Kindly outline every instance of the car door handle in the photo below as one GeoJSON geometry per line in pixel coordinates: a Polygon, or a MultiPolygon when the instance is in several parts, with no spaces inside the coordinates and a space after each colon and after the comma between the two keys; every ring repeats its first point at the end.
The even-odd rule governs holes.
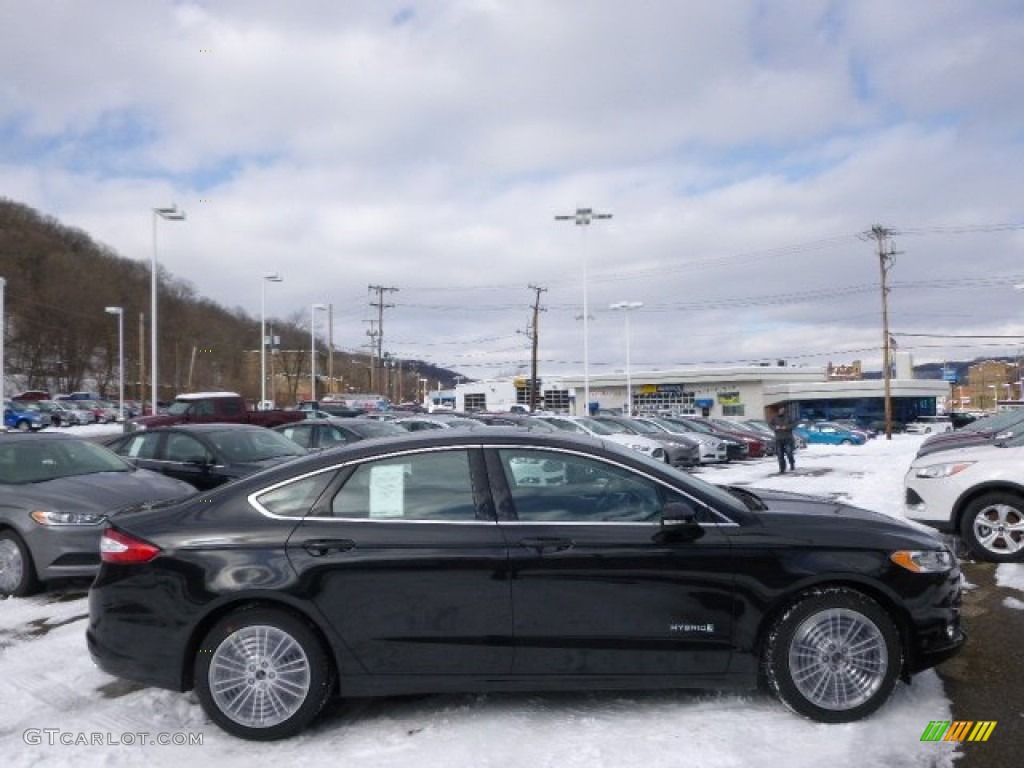
{"type": "Polygon", "coordinates": [[[353,540],[347,539],[315,539],[303,541],[301,546],[313,557],[320,557],[332,552],[344,552],[355,548],[356,544],[353,540]]]}
{"type": "Polygon", "coordinates": [[[574,542],[570,539],[551,537],[535,537],[520,540],[519,544],[526,548],[535,550],[540,554],[563,551],[570,549],[574,546],[574,542]]]}

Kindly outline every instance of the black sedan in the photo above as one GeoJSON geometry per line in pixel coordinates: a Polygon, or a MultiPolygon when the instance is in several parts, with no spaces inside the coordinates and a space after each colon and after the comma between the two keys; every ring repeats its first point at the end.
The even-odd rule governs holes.
{"type": "Polygon", "coordinates": [[[294,735],[309,723],[333,694],[355,697],[434,692],[679,688],[751,688],[761,679],[794,711],[822,722],[847,722],[869,715],[885,702],[898,682],[953,655],[965,640],[959,613],[961,581],[956,559],[940,540],[899,520],[834,501],[790,494],[719,488],[625,447],[570,435],[492,428],[443,431],[363,442],[299,459],[171,507],[124,512],[114,518],[103,539],[103,565],[90,591],[87,639],[91,655],[107,673],[180,692],[194,688],[207,714],[222,728],[244,738],[267,740],[294,735]]]}
{"type": "Polygon", "coordinates": [[[119,508],[147,502],[180,498],[195,492],[189,485],[132,466],[103,447],[85,440],[57,434],[12,434],[0,435],[0,596],[25,596],[39,590],[45,582],[65,578],[91,577],[99,565],[99,540],[108,514],[119,508]]]}
{"type": "Polygon", "coordinates": [[[370,438],[404,435],[407,431],[392,423],[356,417],[352,418],[333,417],[331,418],[313,419],[282,425],[272,429],[309,451],[316,451],[370,438]]]}
{"type": "Polygon", "coordinates": [[[122,436],[106,443],[111,450],[138,466],[185,481],[199,490],[206,490],[277,464],[307,455],[307,451],[284,436],[262,426],[239,424],[188,424],[170,427],[155,428],[122,436]]]}

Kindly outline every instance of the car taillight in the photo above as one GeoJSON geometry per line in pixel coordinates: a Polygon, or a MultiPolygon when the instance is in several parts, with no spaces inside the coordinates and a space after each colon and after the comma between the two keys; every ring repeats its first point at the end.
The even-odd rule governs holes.
{"type": "Polygon", "coordinates": [[[130,564],[139,564],[148,562],[157,556],[160,552],[159,548],[147,542],[137,539],[117,530],[108,528],[102,535],[100,549],[102,561],[107,563],[130,564]]]}

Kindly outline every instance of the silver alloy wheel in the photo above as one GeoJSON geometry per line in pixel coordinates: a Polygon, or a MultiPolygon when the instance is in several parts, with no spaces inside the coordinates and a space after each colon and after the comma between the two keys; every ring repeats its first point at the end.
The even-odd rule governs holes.
{"type": "Polygon", "coordinates": [[[288,633],[274,626],[254,625],[242,628],[225,638],[214,651],[210,664],[208,678],[211,697],[218,709],[227,717],[241,725],[252,728],[268,728],[283,722],[294,715],[306,701],[310,693],[311,677],[310,662],[303,647],[288,633]]]}
{"type": "Polygon", "coordinates": [[[1018,508],[1010,505],[995,503],[987,506],[980,510],[973,520],[973,534],[979,545],[989,552],[1001,555],[1014,555],[1024,549],[1024,516],[1018,508]]]}
{"type": "Polygon", "coordinates": [[[7,538],[0,540],[0,594],[9,595],[19,588],[23,579],[25,564],[21,550],[14,540],[7,538]]]}
{"type": "Polygon", "coordinates": [[[813,614],[803,621],[796,630],[789,648],[789,666],[794,684],[801,695],[814,705],[828,710],[839,711],[852,709],[868,701],[880,688],[888,672],[889,660],[885,638],[877,625],[862,613],[847,609],[833,608],[813,614]]]}

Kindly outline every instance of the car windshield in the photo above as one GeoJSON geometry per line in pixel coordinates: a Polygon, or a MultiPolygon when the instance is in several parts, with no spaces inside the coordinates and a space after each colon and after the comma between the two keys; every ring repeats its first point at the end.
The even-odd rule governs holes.
{"type": "Polygon", "coordinates": [[[41,439],[37,440],[13,440],[0,444],[0,483],[15,485],[37,483],[64,478],[106,472],[134,472],[135,468],[104,447],[84,440],[70,439],[41,439]]]}
{"type": "Polygon", "coordinates": [[[606,436],[620,432],[621,430],[614,429],[607,425],[595,419],[586,417],[580,417],[574,421],[593,434],[606,436]]]}
{"type": "Polygon", "coordinates": [[[175,401],[168,407],[167,412],[170,415],[184,415],[192,404],[192,401],[175,401]]]}
{"type": "Polygon", "coordinates": [[[281,434],[270,430],[260,428],[252,429],[233,430],[213,433],[209,437],[223,459],[230,462],[254,462],[286,456],[302,456],[307,454],[306,450],[281,434]]]}
{"type": "Polygon", "coordinates": [[[350,429],[365,438],[405,434],[405,430],[391,423],[380,421],[367,420],[354,424],[346,424],[350,429]]]}
{"type": "Polygon", "coordinates": [[[1016,425],[1019,422],[1024,421],[1024,411],[1018,410],[1006,411],[982,418],[962,427],[959,431],[964,432],[980,432],[999,431],[1005,428],[1016,425]]]}
{"type": "Polygon", "coordinates": [[[612,432],[616,434],[637,434],[637,431],[630,428],[618,422],[610,422],[602,419],[597,419],[598,423],[608,428],[612,432]]]}
{"type": "Polygon", "coordinates": [[[651,424],[640,421],[631,420],[626,428],[627,429],[639,434],[650,435],[655,435],[664,434],[664,431],[651,424]]]}

